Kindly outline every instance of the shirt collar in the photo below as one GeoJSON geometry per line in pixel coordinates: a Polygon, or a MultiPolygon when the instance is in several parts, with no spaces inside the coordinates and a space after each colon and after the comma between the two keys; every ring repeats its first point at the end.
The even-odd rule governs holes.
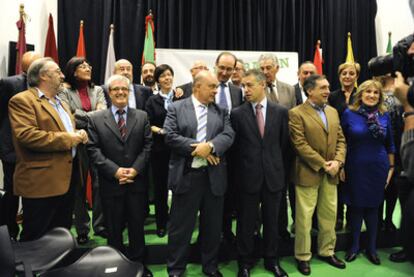
{"type": "MultiPolygon", "coordinates": [[[[116,107],[115,105],[111,105],[111,110],[113,114],[117,114],[115,113],[121,108],[116,107]]],[[[126,114],[128,111],[128,106],[127,106],[123,108],[122,108],[125,112],[126,114]]]]}
{"type": "Polygon", "coordinates": [[[208,105],[203,104],[199,101],[198,100],[194,95],[191,95],[191,97],[194,107],[196,107],[196,108],[200,106],[204,106],[207,107],[208,105]]]}
{"type": "Polygon", "coordinates": [[[267,107],[267,97],[264,97],[263,100],[258,103],[256,102],[252,102],[251,104],[254,110],[256,108],[257,104],[261,103],[260,104],[262,105],[262,109],[264,109],[264,111],[267,107]]]}
{"type": "Polygon", "coordinates": [[[308,99],[309,104],[316,110],[321,111],[323,111],[327,105],[328,104],[323,104],[323,106],[320,106],[315,104],[310,100],[308,99]]]}
{"type": "MultiPolygon", "coordinates": [[[[36,87],[35,89],[37,90],[39,98],[43,98],[43,97],[49,100],[50,102],[50,100],[40,89],[36,87]]],[[[60,104],[61,100],[59,96],[57,95],[54,97],[57,102],[57,104],[60,104]]]]}

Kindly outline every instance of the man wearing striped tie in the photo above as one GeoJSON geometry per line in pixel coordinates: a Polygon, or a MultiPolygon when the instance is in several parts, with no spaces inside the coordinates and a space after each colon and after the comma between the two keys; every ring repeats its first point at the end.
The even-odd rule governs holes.
{"type": "MultiPolygon", "coordinates": [[[[91,115],[88,127],[90,138],[87,148],[90,158],[98,170],[103,213],[108,232],[108,244],[120,250],[132,260],[143,263],[145,246],[144,237],[144,222],[147,205],[147,183],[145,179],[145,171],[148,164],[152,141],[150,127],[147,115],[144,111],[128,107],[130,80],[122,75],[113,75],[108,79],[107,84],[112,105],[109,109],[99,111],[91,115]],[[126,225],[128,226],[129,244],[129,250],[124,249],[122,233],[126,225]]],[[[145,267],[143,276],[148,277],[153,274],[145,267]]]]}
{"type": "Polygon", "coordinates": [[[200,212],[200,248],[203,273],[208,276],[223,276],[218,270],[218,252],[220,244],[224,195],[227,185],[227,171],[225,153],[233,142],[234,132],[231,126],[227,110],[214,103],[218,85],[217,77],[209,71],[201,71],[194,79],[192,96],[181,101],[175,102],[169,106],[164,128],[166,135],[166,143],[171,149],[168,186],[173,193],[168,230],[168,247],[169,253],[167,261],[168,276],[183,276],[187,262],[187,254],[198,213],[200,212]]]}

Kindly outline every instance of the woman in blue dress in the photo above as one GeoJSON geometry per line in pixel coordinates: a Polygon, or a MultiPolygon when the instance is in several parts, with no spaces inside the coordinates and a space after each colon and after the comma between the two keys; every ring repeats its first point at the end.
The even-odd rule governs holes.
{"type": "Polygon", "coordinates": [[[360,233],[363,219],[366,225],[368,241],[366,251],[367,258],[374,264],[379,265],[380,261],[376,251],[376,245],[378,218],[378,209],[384,199],[384,190],[391,178],[394,167],[394,155],[395,149],[392,137],[390,118],[384,105],[384,97],[381,84],[377,81],[369,80],[361,84],[355,96],[355,101],[342,115],[341,123],[347,143],[347,155],[345,165],[344,201],[351,210],[352,245],[347,254],[345,260],[350,262],[356,259],[359,248],[360,233]]]}

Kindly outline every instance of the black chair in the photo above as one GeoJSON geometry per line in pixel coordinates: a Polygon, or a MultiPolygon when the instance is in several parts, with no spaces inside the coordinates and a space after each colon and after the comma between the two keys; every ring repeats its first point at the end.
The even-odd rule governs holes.
{"type": "Polygon", "coordinates": [[[14,277],[16,274],[16,265],[22,263],[22,268],[26,277],[29,277],[33,276],[30,266],[26,263],[22,261],[17,261],[16,263],[14,252],[10,238],[7,226],[3,224],[0,228],[0,277],[14,277]]]}
{"type": "Polygon", "coordinates": [[[144,271],[143,266],[141,263],[130,261],[121,253],[117,250],[109,246],[99,246],[89,251],[82,256],[75,262],[69,266],[50,270],[40,275],[42,277],[70,277],[74,276],[81,277],[99,277],[103,276],[108,277],[141,277],[144,271]]]}
{"type": "MultiPolygon", "coordinates": [[[[16,261],[23,261],[31,266],[33,273],[38,274],[46,271],[54,266],[60,261],[77,246],[76,240],[68,230],[64,228],[59,227],[54,229],[53,229],[37,240],[21,242],[12,242],[12,246],[14,250],[16,261]]],[[[23,265],[19,265],[15,268],[17,272],[23,272],[24,270],[23,265]]]]}

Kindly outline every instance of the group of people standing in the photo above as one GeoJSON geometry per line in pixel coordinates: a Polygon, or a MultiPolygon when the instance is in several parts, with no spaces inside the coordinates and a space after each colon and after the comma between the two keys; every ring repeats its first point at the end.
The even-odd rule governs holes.
{"type": "MultiPolygon", "coordinates": [[[[161,237],[168,235],[167,269],[169,276],[182,276],[186,269],[188,250],[197,218],[199,218],[199,242],[203,274],[210,276],[223,276],[218,269],[218,250],[223,239],[236,244],[238,252],[239,277],[247,277],[255,264],[254,251],[255,237],[260,235],[262,226],[264,268],[276,276],[288,276],[279,263],[279,237],[289,237],[287,230],[287,195],[294,211],[295,237],[294,251],[298,269],[304,275],[310,275],[312,217],[316,213],[318,232],[318,258],[337,268],[346,268],[345,263],[335,255],[336,229],[343,226],[343,204],[347,204],[347,220],[352,232],[352,244],[345,258],[348,263],[358,258],[362,220],[366,223],[368,235],[366,254],[371,263],[380,264],[376,249],[377,226],[385,191],[395,187],[396,174],[402,171],[394,143],[400,141],[402,116],[396,99],[383,93],[383,86],[379,81],[369,80],[356,87],[360,66],[355,63],[346,63],[339,66],[340,89],[331,93],[329,83],[325,76],[316,74],[316,67],[310,62],[302,63],[298,71],[298,84],[293,87],[276,78],[279,67],[277,56],[263,53],[258,60],[259,69],[244,70],[243,62],[230,52],[222,52],[216,58],[214,71],[210,71],[204,61],[195,61],[191,69],[193,81],[173,89],[174,70],[170,65],[146,63],[142,68],[143,86],[133,83],[133,65],[124,58],[116,62],[113,74],[102,87],[93,84],[91,78],[92,68],[86,59],[75,56],[67,63],[64,74],[51,59],[26,54],[28,88],[23,87],[8,91],[8,99],[4,98],[6,79],[1,82],[2,106],[8,103],[8,111],[2,118],[2,131],[13,137],[16,171],[8,174],[8,193],[22,197],[24,214],[22,240],[36,239],[55,226],[71,227],[73,212],[79,243],[88,242],[89,220],[85,198],[85,186],[89,174],[93,185],[93,226],[95,234],[108,238],[108,244],[124,252],[131,259],[145,263],[144,221],[148,211],[148,180],[153,180],[157,235],[161,237]],[[124,247],[122,233],[128,226],[129,248],[124,247]],[[236,235],[232,231],[232,219],[235,214],[237,219],[236,235]],[[172,192],[171,209],[168,205],[168,190],[172,192]]],[[[153,276],[146,266],[144,276],[153,276]]],[[[387,225],[391,215],[387,212],[387,225]]],[[[11,234],[17,239],[17,231],[11,234]]]]}

